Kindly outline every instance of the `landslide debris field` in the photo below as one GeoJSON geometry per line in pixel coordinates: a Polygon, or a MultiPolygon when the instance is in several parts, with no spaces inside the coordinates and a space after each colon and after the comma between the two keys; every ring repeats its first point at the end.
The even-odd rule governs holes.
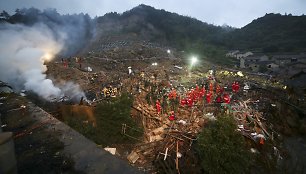
{"type": "MultiPolygon", "coordinates": [[[[45,155],[37,157],[35,151],[24,160],[24,150],[37,140],[31,138],[39,128],[22,134],[22,138],[17,138],[26,123],[22,118],[22,113],[12,118],[10,113],[12,109],[27,106],[27,102],[18,102],[30,100],[45,110],[94,142],[100,147],[112,151],[113,155],[125,160],[142,171],[150,173],[218,173],[222,172],[237,173],[250,171],[245,173],[305,173],[305,139],[306,127],[305,106],[295,104],[280,79],[274,79],[213,65],[203,61],[191,66],[186,55],[174,51],[167,55],[167,49],[158,48],[159,54],[156,49],[143,48],[137,53],[127,53],[119,49],[111,49],[104,53],[90,53],[76,57],[60,58],[46,64],[48,69],[47,76],[57,84],[73,81],[80,86],[87,96],[80,101],[72,101],[69,96],[54,99],[51,103],[44,101],[28,92],[26,98],[18,96],[13,106],[1,108],[2,124],[9,125],[2,129],[14,132],[15,137],[17,161],[19,170],[23,171],[29,160],[55,159],[51,166],[57,167],[56,171],[75,170],[69,166],[74,164],[60,154],[61,143],[48,143],[48,135],[35,138],[44,140],[43,144],[35,143],[45,155]],[[134,54],[135,58],[125,58],[127,54],[134,54]],[[48,157],[49,152],[56,155],[52,157],[48,157]]],[[[4,93],[1,96],[1,103],[12,99],[4,93]]]]}

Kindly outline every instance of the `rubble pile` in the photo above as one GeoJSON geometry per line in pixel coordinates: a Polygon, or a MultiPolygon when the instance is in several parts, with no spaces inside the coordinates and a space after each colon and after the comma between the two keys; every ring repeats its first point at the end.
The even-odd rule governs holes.
{"type": "MultiPolygon", "coordinates": [[[[220,116],[232,116],[236,121],[238,130],[250,143],[249,147],[253,153],[272,154],[275,149],[279,152],[277,158],[282,158],[283,152],[278,141],[280,135],[279,131],[284,127],[272,121],[270,115],[264,112],[278,105],[275,93],[284,94],[282,83],[277,81],[271,82],[267,79],[243,72],[222,69],[214,70],[204,74],[202,70],[192,71],[184,66],[182,61],[168,59],[162,60],[156,57],[144,57],[142,51],[148,48],[142,47],[133,50],[136,54],[125,53],[120,49],[113,45],[109,49],[105,49],[103,54],[91,53],[88,58],[82,58],[83,63],[91,67],[93,71],[80,71],[77,63],[71,65],[67,68],[59,64],[53,66],[60,66],[63,73],[57,75],[72,76],[77,73],[80,77],[72,80],[83,80],[79,82],[87,92],[92,94],[92,102],[96,103],[107,98],[119,96],[126,91],[134,97],[132,117],[143,126],[143,138],[139,139],[128,134],[129,125],[122,124],[122,134],[130,138],[140,140],[128,154],[127,158],[129,162],[144,170],[152,172],[161,171],[168,173],[178,173],[186,168],[191,169],[197,162],[198,157],[194,151],[194,146],[197,142],[198,136],[208,122],[216,120],[220,116]],[[262,147],[268,143],[273,145],[268,151],[262,152],[262,147]],[[138,53],[143,57],[137,57],[138,53]]],[[[123,47],[129,47],[133,44],[118,43],[123,47]]],[[[143,51],[149,54],[151,52],[143,51]]]]}
{"type": "Polygon", "coordinates": [[[206,80],[197,80],[203,82],[202,87],[198,87],[197,84],[174,86],[168,84],[160,85],[162,81],[154,80],[146,87],[142,83],[140,78],[138,82],[143,90],[135,92],[136,97],[133,108],[138,112],[138,118],[144,128],[144,137],[141,143],[137,144],[129,156],[128,159],[131,163],[142,168],[146,166],[146,169],[157,170],[174,173],[184,169],[186,162],[191,163],[197,162],[192,145],[196,143],[198,134],[204,129],[207,122],[216,120],[220,116],[228,115],[235,118],[237,125],[237,130],[247,139],[253,142],[250,147],[253,153],[257,153],[262,146],[268,141],[275,145],[271,151],[278,149],[275,139],[279,134],[273,129],[273,125],[268,120],[262,110],[267,104],[271,104],[271,99],[267,99],[261,96],[256,89],[252,89],[248,82],[240,78],[232,78],[217,80],[212,74],[208,74],[206,80]],[[193,99],[192,105],[187,103],[192,95],[198,95],[197,99],[193,99]],[[170,97],[175,90],[177,104],[170,97]],[[240,82],[235,81],[231,87],[229,82],[234,79],[240,82]],[[145,102],[145,98],[150,94],[150,99],[145,102]],[[216,98],[223,96],[220,102],[216,98]],[[161,106],[166,101],[167,106],[161,106]],[[244,84],[242,88],[237,84],[244,84]],[[205,91],[202,95],[200,91],[205,91]],[[227,100],[225,96],[230,97],[227,100]],[[157,99],[156,103],[152,102],[157,99]],[[235,84],[239,86],[234,87],[235,84]]]}
{"type": "Polygon", "coordinates": [[[155,163],[162,166],[166,167],[168,169],[159,169],[164,170],[174,171],[179,169],[179,165],[183,165],[179,158],[188,158],[191,150],[191,147],[196,139],[197,134],[205,124],[205,118],[197,117],[196,114],[201,114],[201,112],[197,112],[193,115],[195,119],[190,119],[190,112],[186,110],[181,109],[176,117],[177,121],[170,121],[166,115],[167,114],[162,115],[158,114],[154,108],[146,104],[144,105],[139,104],[135,109],[141,114],[142,118],[142,122],[144,129],[144,142],[136,145],[134,149],[128,157],[128,160],[132,163],[138,166],[149,166],[155,163]],[[173,158],[175,160],[175,164],[173,167],[173,158]],[[133,158],[130,157],[137,156],[133,158]]]}

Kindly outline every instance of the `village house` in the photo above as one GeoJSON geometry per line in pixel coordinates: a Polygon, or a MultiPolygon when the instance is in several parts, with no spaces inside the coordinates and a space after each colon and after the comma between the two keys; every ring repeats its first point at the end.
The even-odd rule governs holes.
{"type": "Polygon", "coordinates": [[[267,61],[251,62],[247,65],[247,69],[248,67],[251,71],[256,72],[277,72],[279,70],[279,66],[272,62],[274,61],[267,61]]]}
{"type": "Polygon", "coordinates": [[[302,62],[306,63],[306,54],[294,54],[296,55],[291,54],[285,55],[285,54],[283,55],[276,55],[272,56],[272,60],[277,64],[280,66],[282,66],[286,65],[290,63],[298,62],[302,62]]]}
{"type": "Polygon", "coordinates": [[[304,63],[306,63],[306,53],[301,53],[299,56],[298,61],[304,63]]]}
{"type": "Polygon", "coordinates": [[[233,51],[229,51],[226,55],[226,57],[231,57],[236,58],[236,54],[240,53],[239,52],[239,50],[231,50],[233,51]]]}
{"type": "Polygon", "coordinates": [[[264,55],[256,54],[258,55],[254,55],[248,56],[244,58],[246,62],[257,62],[268,61],[269,60],[268,56],[264,55]]]}
{"type": "Polygon", "coordinates": [[[299,106],[302,107],[306,108],[306,69],[304,70],[299,72],[289,77],[289,78],[285,83],[288,87],[292,93],[293,94],[289,94],[291,101],[292,101],[299,106]]]}
{"type": "Polygon", "coordinates": [[[239,61],[239,59],[243,58],[253,55],[255,55],[251,52],[249,51],[247,52],[236,54],[236,57],[239,61]]]}
{"type": "Polygon", "coordinates": [[[279,75],[288,76],[290,76],[301,71],[306,70],[306,53],[296,54],[281,54],[271,56],[273,57],[268,57],[268,56],[261,53],[257,53],[248,52],[244,53],[236,54],[236,58],[240,60],[240,64],[239,67],[245,69],[245,68],[250,70],[254,72],[260,72],[279,73],[279,75]]]}
{"type": "Polygon", "coordinates": [[[259,66],[260,68],[259,64],[263,64],[263,62],[270,63],[272,62],[266,62],[269,60],[268,56],[259,54],[255,55],[252,55],[247,57],[241,58],[240,59],[240,68],[250,68],[251,70],[256,72],[259,71],[259,66]]]}
{"type": "Polygon", "coordinates": [[[281,66],[288,64],[292,62],[296,62],[297,60],[295,56],[296,55],[274,55],[272,58],[273,61],[277,64],[281,66]]]}
{"type": "Polygon", "coordinates": [[[274,63],[273,61],[272,63],[268,63],[267,65],[267,69],[274,72],[279,70],[279,65],[274,63]]]}
{"type": "Polygon", "coordinates": [[[254,72],[258,72],[260,67],[258,64],[254,63],[253,63],[251,64],[250,64],[247,66],[250,70],[254,72]]]}
{"type": "Polygon", "coordinates": [[[295,62],[288,64],[288,68],[289,67],[292,69],[300,70],[301,71],[306,69],[306,63],[300,62],[295,62]]]}
{"type": "Polygon", "coordinates": [[[245,65],[245,59],[240,59],[240,68],[246,68],[245,65]]]}
{"type": "Polygon", "coordinates": [[[278,75],[283,78],[289,78],[294,75],[302,71],[305,71],[306,73],[306,63],[298,62],[292,62],[294,63],[286,64],[287,65],[280,68],[279,69],[278,75]]]}

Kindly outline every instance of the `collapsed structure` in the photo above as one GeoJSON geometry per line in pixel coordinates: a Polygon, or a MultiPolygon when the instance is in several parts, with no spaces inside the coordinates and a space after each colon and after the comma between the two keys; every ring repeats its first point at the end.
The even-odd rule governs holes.
{"type": "MultiPolygon", "coordinates": [[[[93,106],[102,101],[119,96],[124,92],[131,94],[135,98],[132,108],[132,116],[143,128],[143,138],[132,137],[128,132],[135,131],[129,124],[122,124],[121,131],[122,135],[139,141],[126,157],[132,164],[145,170],[156,171],[165,171],[175,173],[185,168],[191,169],[188,165],[197,163],[198,158],[194,150],[198,135],[204,129],[208,122],[216,120],[221,115],[227,115],[232,117],[236,120],[237,130],[250,143],[249,148],[253,153],[272,154],[277,151],[277,158],[281,159],[284,151],[280,147],[281,127],[277,122],[273,123],[270,111],[278,110],[282,107],[280,103],[286,101],[274,95],[286,94],[279,82],[273,82],[263,78],[258,78],[253,74],[246,75],[242,72],[227,71],[220,67],[215,71],[211,70],[207,73],[198,72],[190,73],[186,67],[174,60],[151,65],[151,59],[143,59],[138,65],[139,59],[136,64],[127,60],[123,61],[110,62],[113,71],[99,71],[99,67],[94,65],[91,59],[82,58],[83,63],[93,67],[94,72],[79,71],[74,68],[63,67],[67,79],[72,79],[81,85],[86,92],[86,96],[90,99],[93,106]],[[267,141],[274,146],[267,152],[261,152],[261,146],[265,146],[267,141]],[[271,92],[268,86],[274,87],[271,92]],[[133,73],[129,71],[133,66],[133,73]]],[[[51,70],[62,65],[50,64],[48,69],[51,70]]],[[[104,63],[109,61],[93,58],[104,63]]],[[[73,63],[67,67],[73,67],[73,63]]],[[[62,75],[54,73],[58,76],[62,75]]]]}
{"type": "MultiPolygon", "coordinates": [[[[279,135],[274,129],[272,124],[267,121],[267,115],[260,111],[265,108],[261,104],[266,98],[258,98],[256,91],[251,89],[249,84],[240,87],[245,81],[241,72],[234,75],[222,72],[218,76],[224,75],[231,76],[236,81],[231,84],[217,77],[209,75],[200,81],[199,87],[196,83],[176,86],[169,84],[163,84],[161,80],[141,78],[136,80],[140,86],[134,91],[129,91],[135,95],[133,107],[137,114],[134,114],[135,119],[142,124],[144,131],[144,136],[128,156],[128,160],[135,165],[148,170],[152,169],[152,164],[160,170],[169,173],[179,173],[180,169],[187,168],[191,170],[190,165],[196,162],[197,158],[194,152],[193,145],[197,140],[198,134],[204,129],[207,122],[216,120],[220,116],[232,116],[236,121],[237,125],[237,129],[244,137],[252,142],[252,153],[258,152],[257,148],[264,145],[266,140],[273,141],[279,135]]],[[[126,130],[132,128],[124,124],[122,127],[122,134],[134,138],[127,134],[126,130]]],[[[260,87],[253,84],[254,89],[260,87]]],[[[264,101],[266,105],[272,101],[264,101]]],[[[280,159],[282,157],[278,154],[280,159]]]]}

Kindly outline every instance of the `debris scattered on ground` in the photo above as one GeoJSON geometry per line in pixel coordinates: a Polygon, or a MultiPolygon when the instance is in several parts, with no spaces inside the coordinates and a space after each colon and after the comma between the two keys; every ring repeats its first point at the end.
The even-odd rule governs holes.
{"type": "MultiPolygon", "coordinates": [[[[90,108],[94,107],[100,102],[109,102],[126,91],[134,97],[131,116],[144,128],[144,135],[141,139],[130,136],[126,131],[132,129],[126,124],[122,124],[122,134],[139,142],[125,156],[129,162],[138,167],[155,170],[151,166],[157,164],[178,173],[186,161],[195,161],[196,158],[193,151],[193,147],[201,130],[205,129],[207,123],[218,119],[220,113],[232,116],[237,124],[237,129],[246,140],[251,142],[249,148],[252,153],[264,154],[261,147],[269,143],[274,144],[278,152],[277,156],[283,157],[283,151],[278,140],[282,130],[290,134],[294,128],[298,129],[300,125],[297,118],[292,117],[274,121],[269,111],[280,112],[279,102],[285,102],[282,97],[277,98],[275,94],[283,94],[282,84],[259,79],[254,75],[242,71],[222,70],[207,67],[208,73],[194,70],[189,72],[188,67],[176,60],[169,60],[165,61],[159,57],[136,58],[120,60],[119,55],[115,49],[106,54],[116,54],[119,58],[113,61],[102,54],[89,58],[82,59],[86,72],[78,67],[81,65],[70,63],[69,68],[53,63],[48,64],[48,75],[55,77],[55,82],[60,83],[61,79],[72,80],[80,84],[92,106],[75,105],[61,106],[63,110],[73,113],[77,118],[79,113],[87,118],[81,124],[94,126],[95,119],[86,107],[90,108]],[[84,112],[76,110],[83,108],[84,112]],[[70,107],[70,109],[62,107],[70,107]]],[[[110,145],[106,150],[115,155],[120,149],[110,145]]],[[[20,109],[15,107],[7,112],[16,111],[20,109]]],[[[276,151],[274,147],[266,154],[276,151]]],[[[67,100],[60,100],[66,104],[67,100]]]]}
{"type": "Polygon", "coordinates": [[[111,153],[112,155],[116,155],[116,148],[111,148],[107,147],[103,149],[111,153]]]}

